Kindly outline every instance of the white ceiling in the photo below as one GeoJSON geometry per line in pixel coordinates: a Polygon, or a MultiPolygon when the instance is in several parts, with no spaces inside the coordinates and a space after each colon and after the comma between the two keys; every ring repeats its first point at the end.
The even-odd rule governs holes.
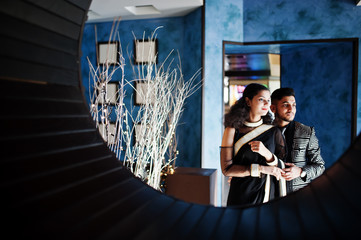
{"type": "Polygon", "coordinates": [[[203,0],[92,0],[88,14],[88,22],[94,22],[111,21],[115,18],[121,17],[122,20],[129,20],[142,19],[157,18],[168,17],[183,16],[203,5],[203,0]]]}

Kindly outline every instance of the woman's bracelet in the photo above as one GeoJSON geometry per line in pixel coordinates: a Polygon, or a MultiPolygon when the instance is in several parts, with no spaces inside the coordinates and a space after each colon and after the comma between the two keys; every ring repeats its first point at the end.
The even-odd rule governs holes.
{"type": "Polygon", "coordinates": [[[259,164],[251,164],[251,176],[254,177],[261,177],[259,166],[259,164]]]}

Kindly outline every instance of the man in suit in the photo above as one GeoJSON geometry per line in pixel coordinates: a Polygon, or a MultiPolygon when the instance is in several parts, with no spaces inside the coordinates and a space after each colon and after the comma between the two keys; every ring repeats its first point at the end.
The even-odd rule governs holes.
{"type": "Polygon", "coordinates": [[[295,93],[292,88],[281,88],[274,91],[271,96],[271,110],[275,115],[275,122],[282,132],[284,137],[285,137],[287,154],[286,159],[284,159],[286,165],[285,172],[283,175],[287,182],[287,193],[295,191],[304,187],[314,179],[322,174],[325,170],[323,158],[321,156],[320,149],[314,128],[293,120],[296,113],[296,104],[295,93]]]}

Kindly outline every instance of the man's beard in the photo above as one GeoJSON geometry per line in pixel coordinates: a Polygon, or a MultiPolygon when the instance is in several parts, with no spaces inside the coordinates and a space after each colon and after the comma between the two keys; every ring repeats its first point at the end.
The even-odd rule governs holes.
{"type": "Polygon", "coordinates": [[[288,119],[284,117],[282,117],[277,113],[275,113],[276,120],[277,119],[279,119],[286,122],[292,122],[294,118],[288,118],[288,119]]]}

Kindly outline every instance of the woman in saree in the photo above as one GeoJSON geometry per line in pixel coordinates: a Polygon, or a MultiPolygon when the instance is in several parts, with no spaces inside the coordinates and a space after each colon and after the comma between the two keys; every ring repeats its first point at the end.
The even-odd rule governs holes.
{"type": "Polygon", "coordinates": [[[257,204],[266,202],[276,197],[286,195],[286,190],[285,181],[281,176],[284,166],[282,159],[285,154],[285,143],[280,130],[272,125],[272,116],[269,111],[270,103],[270,92],[268,88],[260,84],[251,83],[245,89],[242,97],[231,107],[230,112],[225,115],[225,128],[222,140],[221,151],[221,163],[222,173],[226,176],[231,178],[230,187],[226,206],[257,204]]]}

